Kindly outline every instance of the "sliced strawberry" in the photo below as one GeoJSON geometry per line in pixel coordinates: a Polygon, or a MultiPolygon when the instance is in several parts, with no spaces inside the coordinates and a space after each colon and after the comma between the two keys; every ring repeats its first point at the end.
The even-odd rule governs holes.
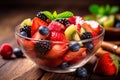
{"type": "Polygon", "coordinates": [[[40,26],[47,26],[48,24],[44,21],[37,17],[35,17],[34,19],[33,17],[31,29],[31,33],[32,35],[37,31],[40,26]]]}
{"type": "Polygon", "coordinates": [[[86,51],[84,51],[81,55],[76,57],[71,61],[69,62],[72,64],[73,64],[77,63],[81,61],[85,58],[87,54],[86,55],[86,51]]]}
{"type": "Polygon", "coordinates": [[[36,32],[35,32],[33,36],[32,37],[32,38],[37,40],[40,39],[44,39],[48,36],[45,36],[41,35],[38,31],[36,32]]]}
{"type": "Polygon", "coordinates": [[[81,27],[80,24],[77,24],[75,25],[78,33],[81,31],[81,27]]]}
{"type": "Polygon", "coordinates": [[[69,20],[70,23],[72,24],[76,24],[76,16],[71,17],[66,19],[69,20]]]}
{"type": "Polygon", "coordinates": [[[91,25],[84,22],[82,25],[82,26],[86,31],[87,32],[93,32],[93,28],[92,30],[91,25]]]}
{"type": "Polygon", "coordinates": [[[79,51],[75,52],[69,51],[67,53],[64,57],[65,62],[66,61],[70,61],[74,59],[75,57],[79,56],[83,53],[84,53],[85,50],[86,52],[86,48],[80,48],[79,51]]]}
{"type": "Polygon", "coordinates": [[[31,40],[24,39],[20,38],[19,41],[20,45],[26,50],[24,51],[33,50],[34,50],[34,45],[35,43],[31,40]]]}
{"type": "Polygon", "coordinates": [[[61,44],[57,44],[57,43],[53,45],[51,49],[45,56],[47,58],[53,59],[61,57],[64,55],[68,48],[67,44],[65,43],[61,44]]]}
{"type": "Polygon", "coordinates": [[[55,31],[51,31],[51,34],[49,35],[49,39],[53,41],[66,41],[67,40],[64,34],[60,32],[55,31]]]}
{"type": "Polygon", "coordinates": [[[52,31],[56,31],[60,32],[61,30],[65,30],[65,29],[64,25],[56,21],[52,21],[48,26],[49,30],[52,31]]]}
{"type": "Polygon", "coordinates": [[[94,68],[94,72],[99,74],[106,75],[114,75],[118,73],[118,70],[119,64],[118,60],[116,56],[110,53],[106,53],[101,56],[100,57],[97,61],[97,62],[94,68]]]}
{"type": "Polygon", "coordinates": [[[52,67],[56,67],[60,65],[63,61],[63,59],[62,58],[58,58],[56,59],[48,59],[46,64],[45,65],[45,66],[52,67]]]}
{"type": "Polygon", "coordinates": [[[92,21],[86,21],[87,24],[90,24],[90,26],[94,32],[97,32],[95,33],[99,34],[101,30],[99,23],[95,21],[91,20],[92,21]]]}

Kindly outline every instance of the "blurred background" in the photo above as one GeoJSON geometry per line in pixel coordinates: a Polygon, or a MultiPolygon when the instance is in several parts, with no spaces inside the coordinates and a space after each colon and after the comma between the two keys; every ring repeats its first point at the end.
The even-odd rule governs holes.
{"type": "Polygon", "coordinates": [[[6,11],[10,10],[8,11],[15,10],[24,10],[26,13],[28,9],[29,10],[32,12],[36,12],[42,10],[48,10],[53,11],[55,10],[59,12],[61,11],[70,10],[76,14],[77,15],[83,15],[88,13],[88,7],[92,4],[107,5],[105,4],[116,5],[120,5],[120,1],[118,0],[2,0],[0,3],[0,7],[1,11],[0,12],[6,11]]]}

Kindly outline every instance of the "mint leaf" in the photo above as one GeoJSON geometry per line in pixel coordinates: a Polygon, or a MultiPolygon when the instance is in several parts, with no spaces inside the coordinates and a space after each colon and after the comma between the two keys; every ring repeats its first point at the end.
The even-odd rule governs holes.
{"type": "Polygon", "coordinates": [[[66,12],[63,12],[57,15],[57,18],[68,18],[73,16],[74,14],[73,13],[69,11],[64,11],[66,12]]]}
{"type": "Polygon", "coordinates": [[[51,12],[47,11],[45,11],[41,12],[51,20],[54,20],[55,19],[51,12]]]}
{"type": "Polygon", "coordinates": [[[112,6],[110,12],[110,14],[114,14],[118,12],[119,11],[119,7],[117,6],[112,6]]]}
{"type": "Polygon", "coordinates": [[[90,6],[89,9],[90,13],[94,14],[98,14],[98,11],[100,7],[98,6],[100,5],[94,4],[90,6]]]}
{"type": "Polygon", "coordinates": [[[54,10],[53,15],[56,19],[57,15],[57,12],[55,11],[54,10]]]}
{"type": "Polygon", "coordinates": [[[105,15],[109,15],[111,10],[111,8],[109,4],[105,6],[105,15]]]}
{"type": "Polygon", "coordinates": [[[105,7],[104,6],[100,6],[99,11],[98,9],[98,14],[103,15],[105,15],[105,7]]]}

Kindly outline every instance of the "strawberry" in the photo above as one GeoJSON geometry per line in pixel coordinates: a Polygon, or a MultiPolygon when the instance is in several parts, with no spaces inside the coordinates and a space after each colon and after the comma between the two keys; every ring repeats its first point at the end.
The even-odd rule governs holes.
{"type": "Polygon", "coordinates": [[[87,32],[93,32],[93,28],[92,30],[91,25],[84,22],[84,23],[81,24],[81,25],[86,31],[87,32]]]}
{"type": "Polygon", "coordinates": [[[56,31],[60,32],[60,31],[65,29],[64,25],[56,21],[52,21],[48,26],[49,30],[52,31],[56,31]]]}
{"type": "Polygon", "coordinates": [[[67,40],[64,34],[60,32],[55,31],[51,31],[50,36],[49,34],[49,39],[53,41],[66,41],[67,40]]]}
{"type": "Polygon", "coordinates": [[[90,26],[94,32],[97,32],[95,33],[99,34],[101,30],[100,26],[98,22],[94,21],[90,20],[92,21],[84,21],[88,24],[90,24],[90,26]]]}
{"type": "Polygon", "coordinates": [[[66,43],[63,43],[59,44],[53,44],[52,48],[50,50],[45,56],[46,58],[55,59],[63,56],[66,51],[67,51],[68,47],[66,43]]]}
{"type": "Polygon", "coordinates": [[[35,17],[34,19],[33,17],[31,29],[31,33],[32,35],[37,31],[40,26],[47,26],[48,24],[44,21],[37,17],[35,17]]]}
{"type": "Polygon", "coordinates": [[[72,16],[72,17],[66,19],[72,24],[76,24],[76,16],[72,16]]]}
{"type": "Polygon", "coordinates": [[[70,61],[77,57],[78,56],[79,56],[86,51],[86,48],[81,48],[76,52],[68,51],[64,57],[65,62],[66,61],[70,61]]]}
{"type": "Polygon", "coordinates": [[[35,32],[33,36],[32,37],[32,38],[37,40],[40,39],[44,39],[48,36],[45,36],[41,35],[38,31],[36,32],[35,32]]]}
{"type": "Polygon", "coordinates": [[[19,42],[22,47],[27,51],[30,50],[34,50],[34,44],[36,43],[31,40],[24,39],[20,38],[22,39],[19,39],[19,42]]]}
{"type": "Polygon", "coordinates": [[[76,57],[71,61],[69,62],[72,64],[78,63],[79,62],[85,58],[87,54],[86,55],[86,51],[84,51],[81,55],[76,57]]]}
{"type": "Polygon", "coordinates": [[[63,61],[63,59],[61,58],[57,58],[55,59],[48,59],[48,61],[46,65],[47,66],[52,67],[56,67],[60,65],[63,61]]]}
{"type": "Polygon", "coordinates": [[[106,53],[101,56],[100,57],[97,61],[97,62],[94,68],[94,72],[99,74],[106,75],[114,75],[118,73],[118,70],[119,64],[118,60],[116,56],[110,53],[106,53]]]}

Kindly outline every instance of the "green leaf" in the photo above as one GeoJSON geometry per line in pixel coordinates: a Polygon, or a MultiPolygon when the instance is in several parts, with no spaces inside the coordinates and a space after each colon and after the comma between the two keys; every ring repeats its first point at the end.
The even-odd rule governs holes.
{"type": "Polygon", "coordinates": [[[54,20],[54,17],[51,12],[47,11],[45,11],[41,12],[51,20],[54,20]]]}
{"type": "Polygon", "coordinates": [[[104,6],[100,6],[99,10],[98,11],[99,16],[100,15],[104,15],[105,14],[105,10],[104,6]]]}
{"type": "Polygon", "coordinates": [[[109,15],[111,10],[111,8],[109,4],[105,6],[105,15],[109,15]]]}
{"type": "Polygon", "coordinates": [[[64,11],[66,12],[63,12],[57,15],[57,18],[68,18],[73,16],[74,14],[73,13],[69,11],[64,11]]]}
{"type": "Polygon", "coordinates": [[[119,7],[117,6],[112,6],[111,9],[110,14],[114,14],[118,12],[119,11],[119,7]]]}
{"type": "Polygon", "coordinates": [[[57,15],[57,12],[55,11],[54,10],[53,15],[56,19],[57,15]]]}
{"type": "Polygon", "coordinates": [[[89,9],[90,13],[94,14],[98,14],[98,11],[100,7],[98,6],[100,5],[94,4],[90,6],[89,9]]]}

